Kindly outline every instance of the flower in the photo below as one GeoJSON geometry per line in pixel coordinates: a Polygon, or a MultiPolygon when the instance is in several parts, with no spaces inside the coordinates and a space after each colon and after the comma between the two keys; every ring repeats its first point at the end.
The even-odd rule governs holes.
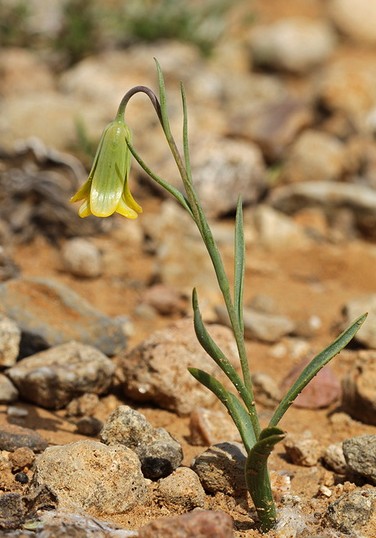
{"type": "Polygon", "coordinates": [[[132,136],[122,117],[118,115],[105,129],[101,138],[88,179],[75,195],[71,198],[71,202],[83,201],[78,212],[79,216],[83,218],[92,215],[99,217],[107,217],[116,212],[130,219],[135,219],[142,210],[130,193],[128,182],[131,160],[131,154],[127,142],[132,136]]]}

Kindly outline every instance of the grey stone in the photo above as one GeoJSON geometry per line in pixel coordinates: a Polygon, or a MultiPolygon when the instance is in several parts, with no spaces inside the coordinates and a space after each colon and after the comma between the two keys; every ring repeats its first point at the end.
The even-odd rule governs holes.
{"type": "Polygon", "coordinates": [[[101,441],[109,445],[114,445],[119,444],[127,447],[133,450],[139,456],[142,471],[145,477],[151,479],[158,479],[167,476],[177,469],[181,463],[183,456],[181,445],[163,428],[155,428],[146,420],[145,416],[130,407],[123,405],[114,410],[107,420],[100,434],[101,441]]]}
{"type": "Polygon", "coordinates": [[[206,503],[206,495],[204,490],[196,473],[191,469],[187,467],[179,467],[169,476],[158,481],[154,494],[155,498],[171,510],[179,510],[190,511],[196,508],[204,508],[206,503]]]}
{"type": "Polygon", "coordinates": [[[376,489],[373,488],[365,489],[359,489],[343,495],[337,500],[329,505],[326,515],[326,519],[337,529],[342,532],[354,536],[364,536],[358,532],[367,524],[367,528],[371,521],[375,519],[376,489]]]}
{"type": "MultiPolygon", "coordinates": [[[[294,331],[295,326],[294,322],[285,316],[279,315],[266,314],[250,308],[245,308],[243,313],[245,338],[272,343],[277,341],[284,336],[294,331]]],[[[218,306],[216,312],[221,323],[229,324],[229,321],[226,307],[218,306]]]]}
{"type": "MultiPolygon", "coordinates": [[[[191,319],[183,319],[168,327],[153,333],[137,347],[118,357],[119,373],[125,395],[134,400],[142,402],[152,402],[161,407],[182,415],[188,415],[196,406],[209,407],[216,399],[208,390],[196,381],[186,368],[191,367],[199,367],[212,375],[220,374],[219,369],[199,344],[196,337],[191,319]]],[[[214,324],[208,328],[211,335],[230,360],[235,361],[237,356],[235,344],[230,329],[214,324]]]]}
{"type": "Polygon", "coordinates": [[[57,495],[60,508],[70,511],[81,513],[108,515],[125,513],[144,500],[146,493],[146,484],[141,471],[139,459],[133,451],[123,446],[107,446],[99,442],[86,440],[59,446],[49,447],[36,459],[32,490],[43,485],[47,486],[57,495]]]}
{"type": "Polygon", "coordinates": [[[196,457],[192,463],[191,467],[197,474],[205,491],[210,494],[214,494],[218,492],[237,497],[241,497],[245,496],[247,491],[244,474],[244,470],[246,461],[246,454],[243,445],[239,443],[234,443],[224,442],[212,446],[196,457]]]}
{"type": "Polygon", "coordinates": [[[376,7],[374,3],[367,0],[330,0],[328,12],[332,20],[342,33],[349,37],[356,42],[367,43],[372,45],[376,45],[376,7]]]}
{"type": "Polygon", "coordinates": [[[77,419],[76,424],[77,432],[83,435],[95,437],[99,434],[103,426],[103,422],[95,417],[89,416],[84,416],[77,419]]]}
{"type": "Polygon", "coordinates": [[[345,412],[354,418],[368,424],[376,425],[376,351],[360,351],[356,359],[347,373],[342,380],[342,406],[345,412]]]}
{"type": "Polygon", "coordinates": [[[178,517],[162,518],[156,520],[141,528],[138,532],[138,538],[177,538],[175,537],[184,538],[234,538],[233,525],[232,517],[222,511],[196,510],[178,517]]]}
{"type": "Polygon", "coordinates": [[[49,349],[19,361],[16,365],[8,370],[7,374],[18,389],[22,397],[27,400],[47,408],[56,409],[63,407],[69,403],[73,398],[86,392],[92,392],[96,394],[100,394],[106,391],[111,383],[115,368],[110,359],[97,349],[75,342],[70,342],[49,349]]]}
{"type": "Polygon", "coordinates": [[[21,332],[17,324],[12,320],[6,317],[0,317],[0,367],[9,367],[14,365],[19,354],[21,336],[21,332]]]}
{"type": "Polygon", "coordinates": [[[376,239],[376,192],[372,189],[363,185],[346,183],[332,182],[323,182],[309,182],[293,184],[276,188],[272,192],[268,201],[274,208],[291,215],[305,208],[317,207],[321,207],[329,217],[333,218],[333,215],[339,210],[348,208],[352,212],[357,229],[361,234],[370,239],[376,239]]]}
{"type": "Polygon", "coordinates": [[[35,452],[41,452],[47,448],[48,442],[39,434],[33,430],[11,424],[3,424],[0,430],[0,450],[6,450],[10,452],[22,447],[26,447],[29,448],[35,452]]]}
{"type": "Polygon", "coordinates": [[[348,470],[349,470],[363,477],[368,481],[376,485],[376,435],[365,435],[351,438],[344,440],[342,444],[344,456],[345,458],[348,470]]]}
{"type": "Polygon", "coordinates": [[[255,27],[251,35],[251,48],[254,60],[259,64],[299,73],[305,72],[328,58],[334,48],[336,40],[335,34],[330,26],[325,22],[302,17],[292,17],[280,19],[268,25],[260,25],[255,27]]]}
{"type": "Polygon", "coordinates": [[[50,279],[38,278],[21,278],[8,281],[0,285],[0,309],[3,314],[15,321],[22,331],[21,348],[22,356],[30,355],[45,348],[74,340],[96,347],[108,355],[113,355],[125,347],[126,343],[125,337],[120,324],[92,307],[86,300],[62,284],[50,279]]]}
{"type": "Polygon", "coordinates": [[[91,242],[83,238],[73,238],[65,242],[61,252],[63,265],[65,270],[76,276],[86,278],[95,278],[101,275],[103,270],[103,263],[102,256],[98,248],[91,242]]]}
{"type": "Polygon", "coordinates": [[[376,349],[376,294],[372,294],[363,295],[356,297],[348,301],[344,307],[344,311],[345,317],[344,324],[348,324],[355,320],[358,317],[366,312],[368,312],[367,320],[355,337],[356,341],[369,348],[376,349]]]}
{"type": "Polygon", "coordinates": [[[0,403],[8,403],[15,402],[18,398],[19,394],[17,389],[14,385],[9,378],[2,374],[0,374],[0,403]]]}

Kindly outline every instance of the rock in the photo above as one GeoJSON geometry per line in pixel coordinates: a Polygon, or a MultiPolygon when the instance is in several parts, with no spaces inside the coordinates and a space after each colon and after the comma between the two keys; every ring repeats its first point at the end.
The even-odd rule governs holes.
{"type": "Polygon", "coordinates": [[[190,511],[196,508],[204,508],[206,503],[206,495],[204,490],[196,473],[188,467],[179,467],[169,476],[158,481],[154,494],[158,501],[160,502],[170,510],[190,511]]]}
{"type": "MultiPolygon", "coordinates": [[[[272,343],[277,341],[284,336],[292,332],[295,326],[293,321],[286,316],[266,314],[250,308],[245,308],[243,313],[244,325],[244,332],[247,339],[264,341],[265,342],[272,343]]],[[[228,315],[225,307],[217,306],[216,312],[221,323],[229,324],[228,315]]]]}
{"type": "Polygon", "coordinates": [[[282,393],[276,382],[272,377],[265,373],[261,372],[256,372],[251,375],[254,392],[255,400],[259,403],[266,407],[271,408],[275,408],[280,401],[282,397],[282,393]]]}
{"type": "Polygon", "coordinates": [[[200,201],[207,216],[212,218],[219,217],[234,211],[237,205],[239,195],[241,195],[244,205],[257,202],[266,188],[265,168],[261,152],[255,144],[241,140],[225,139],[218,139],[214,141],[212,137],[207,140],[201,140],[199,145],[192,154],[192,174],[195,179],[195,185],[200,201]]]}
{"type": "Polygon", "coordinates": [[[342,380],[342,408],[352,417],[368,424],[376,425],[376,351],[359,351],[358,357],[342,380]]]}
{"type": "Polygon", "coordinates": [[[234,538],[232,518],[227,513],[204,510],[196,510],[178,517],[158,519],[141,528],[138,532],[138,538],[234,538]]]}
{"type": "Polygon", "coordinates": [[[11,381],[4,375],[0,373],[0,403],[11,403],[17,401],[19,394],[17,389],[11,381]]]}
{"type": "Polygon", "coordinates": [[[70,342],[49,349],[19,361],[16,365],[8,370],[7,374],[18,389],[22,397],[29,401],[50,409],[58,409],[64,407],[75,397],[88,391],[98,394],[105,392],[111,384],[115,368],[111,360],[98,350],[92,347],[75,342],[70,342]]]}
{"type": "Polygon", "coordinates": [[[167,476],[177,469],[181,462],[183,457],[181,445],[163,428],[155,428],[146,420],[145,416],[128,406],[122,405],[113,411],[107,420],[99,436],[103,442],[110,446],[119,444],[127,447],[133,450],[139,456],[142,471],[145,477],[151,479],[157,479],[167,476]]]}
{"type": "Polygon", "coordinates": [[[77,432],[83,435],[95,437],[99,434],[103,427],[103,422],[95,417],[89,416],[84,416],[79,418],[76,423],[77,432]]]}
{"type": "Polygon", "coordinates": [[[198,407],[191,412],[189,426],[190,433],[189,440],[190,444],[198,446],[206,445],[209,446],[223,442],[230,441],[240,442],[241,440],[240,435],[235,425],[227,413],[219,410],[206,409],[201,407],[198,407]]]}
{"type": "Polygon", "coordinates": [[[266,205],[261,204],[257,207],[254,213],[254,220],[255,226],[258,236],[258,240],[261,245],[272,250],[282,249],[293,246],[300,248],[308,244],[308,237],[302,227],[296,224],[293,220],[282,213],[266,205]]]}
{"type": "Polygon", "coordinates": [[[11,319],[1,316],[0,319],[0,367],[9,367],[15,365],[19,353],[21,336],[21,332],[17,324],[11,319]]]}
{"type": "MultiPolygon", "coordinates": [[[[198,406],[208,407],[217,399],[209,391],[195,380],[188,371],[188,367],[200,367],[211,375],[218,375],[219,369],[199,344],[195,336],[192,319],[183,319],[164,329],[155,332],[134,349],[118,357],[119,369],[119,375],[122,379],[122,384],[125,395],[133,400],[143,402],[152,402],[160,407],[177,413],[181,415],[187,415],[198,406]]],[[[225,327],[217,325],[211,325],[208,329],[211,335],[230,360],[236,360],[237,355],[235,345],[231,331],[225,327]]]]}
{"type": "Polygon", "coordinates": [[[61,254],[63,265],[66,271],[70,272],[72,275],[85,278],[95,278],[100,276],[103,271],[103,262],[101,253],[95,245],[86,239],[82,238],[73,238],[64,243],[61,254]]]}
{"type": "Polygon", "coordinates": [[[347,149],[343,142],[331,135],[327,133],[312,129],[308,129],[301,133],[289,150],[287,158],[282,171],[282,180],[289,182],[316,181],[337,181],[346,170],[347,162],[347,149]]]}
{"type": "Polygon", "coordinates": [[[333,443],[328,446],[325,450],[323,455],[323,459],[327,467],[337,473],[344,475],[346,471],[347,466],[342,447],[342,443],[333,443]]]}
{"type": "Polygon", "coordinates": [[[10,424],[3,424],[0,430],[0,450],[6,450],[11,452],[19,448],[25,447],[30,449],[34,452],[42,452],[47,448],[48,442],[39,434],[33,430],[10,424]]]}
{"type": "Polygon", "coordinates": [[[66,412],[67,416],[75,416],[79,417],[88,416],[93,416],[97,409],[99,402],[99,398],[97,394],[91,393],[84,393],[83,395],[70,401],[66,408],[66,412]]]}
{"type": "Polygon", "coordinates": [[[0,309],[2,313],[15,321],[22,331],[22,341],[21,352],[22,356],[29,355],[46,348],[74,340],[96,347],[107,355],[113,355],[125,347],[126,343],[125,337],[120,324],[95,309],[84,299],[62,284],[50,279],[38,278],[21,278],[8,281],[0,285],[0,309]]]}
{"type": "Polygon", "coordinates": [[[191,467],[199,477],[204,490],[209,494],[213,494],[221,492],[227,495],[238,497],[245,497],[247,490],[245,482],[244,471],[246,460],[246,454],[242,444],[225,442],[214,445],[206,450],[195,458],[191,467]]]}
{"type": "Polygon", "coordinates": [[[33,464],[35,460],[35,455],[33,451],[29,448],[24,446],[25,447],[20,447],[15,449],[14,451],[9,454],[9,459],[11,463],[13,471],[20,471],[26,468],[30,469],[33,464]]]}
{"type": "Polygon", "coordinates": [[[303,17],[292,17],[278,20],[268,25],[257,25],[251,33],[251,47],[253,58],[256,64],[303,74],[328,59],[334,48],[336,40],[333,30],[327,23],[303,17]]]}
{"type": "Polygon", "coordinates": [[[178,290],[162,284],[155,284],[146,290],[143,296],[143,301],[155,309],[159,314],[169,316],[176,314],[183,314],[187,309],[187,300],[178,290]]]}
{"type": "Polygon", "coordinates": [[[376,349],[376,294],[369,294],[356,297],[347,302],[344,308],[344,313],[345,317],[344,324],[348,324],[364,313],[368,311],[367,322],[362,327],[360,331],[356,334],[355,339],[356,341],[369,348],[376,349]]]}
{"type": "Polygon", "coordinates": [[[343,451],[347,466],[347,469],[354,473],[363,477],[369,482],[376,485],[376,435],[364,435],[347,439],[342,443],[343,451]]]}
{"type": "Polygon", "coordinates": [[[319,442],[315,439],[314,439],[309,431],[305,431],[302,435],[287,435],[283,442],[286,453],[287,456],[292,463],[296,465],[308,467],[312,467],[316,465],[322,453],[322,448],[319,442]]]}
{"type": "Polygon", "coordinates": [[[359,489],[343,495],[337,500],[329,505],[326,515],[327,521],[335,528],[343,533],[355,536],[365,536],[361,531],[366,524],[368,528],[373,528],[376,522],[376,512],[375,508],[376,502],[376,493],[375,489],[367,488],[363,489],[359,489]]]}
{"type": "Polygon", "coordinates": [[[353,184],[334,182],[323,182],[307,182],[287,185],[274,189],[271,194],[268,201],[274,208],[290,215],[295,213],[304,208],[321,207],[324,212],[332,218],[340,210],[349,208],[354,218],[354,222],[359,232],[365,237],[371,240],[376,238],[376,192],[371,188],[358,184],[353,184]]]}
{"type": "Polygon", "coordinates": [[[376,45],[376,7],[373,3],[366,0],[331,0],[328,4],[330,17],[339,30],[347,36],[357,42],[376,45]]]}
{"type": "MultiPolygon", "coordinates": [[[[56,497],[48,488],[42,487],[37,489],[32,493],[28,493],[28,495],[22,495],[18,493],[5,493],[0,496],[0,529],[8,530],[23,527],[23,525],[30,516],[40,512],[44,509],[50,510],[56,507],[57,503],[56,497]]],[[[24,538],[24,529],[18,538],[24,538]]]]}
{"type": "MultiPolygon", "coordinates": [[[[316,374],[316,375],[295,399],[293,405],[300,408],[311,409],[318,409],[327,407],[337,400],[341,397],[341,386],[340,382],[328,364],[316,374]]],[[[284,393],[288,391],[305,367],[309,364],[310,359],[305,358],[290,370],[280,384],[281,390],[284,393]]]]}
{"type": "Polygon", "coordinates": [[[57,495],[60,508],[70,511],[93,514],[111,515],[125,513],[144,500],[146,493],[146,484],[141,472],[140,463],[135,453],[131,450],[121,445],[107,446],[99,442],[86,440],[68,444],[63,446],[54,446],[47,449],[37,459],[35,463],[35,471],[32,484],[32,489],[45,485],[57,495]]]}
{"type": "Polygon", "coordinates": [[[305,102],[289,96],[277,97],[271,102],[262,103],[248,111],[240,107],[242,111],[240,116],[238,107],[235,112],[230,125],[230,133],[236,136],[240,136],[251,140],[259,146],[267,159],[274,160],[282,158],[288,146],[293,142],[300,131],[313,123],[313,113],[311,107],[305,102]]]}

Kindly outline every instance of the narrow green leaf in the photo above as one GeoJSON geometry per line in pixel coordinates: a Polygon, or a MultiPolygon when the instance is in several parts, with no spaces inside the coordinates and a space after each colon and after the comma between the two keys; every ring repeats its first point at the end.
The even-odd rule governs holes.
{"type": "Polygon", "coordinates": [[[363,314],[349,326],[346,330],[341,333],[337,339],[315,357],[306,367],[293,385],[286,394],[278,406],[269,424],[270,427],[277,425],[287,410],[301,391],[324,366],[348,344],[360,328],[367,316],[367,314],[363,314]]]}
{"type": "Polygon", "coordinates": [[[226,390],[222,384],[212,376],[203,370],[195,368],[188,368],[189,372],[203,385],[216,395],[216,397],[223,403],[235,424],[239,432],[248,454],[256,443],[256,439],[251,420],[247,411],[241,404],[234,394],[226,390]]]}
{"type": "Polygon", "coordinates": [[[245,263],[245,248],[243,224],[243,219],[242,202],[241,197],[239,197],[237,206],[235,228],[235,257],[234,264],[235,262],[234,271],[234,307],[238,318],[240,329],[243,333],[244,330],[243,313],[243,295],[244,285],[245,263]]]}
{"type": "Polygon", "coordinates": [[[162,126],[166,136],[168,139],[172,138],[170,126],[167,109],[167,101],[166,92],[163,73],[160,65],[157,59],[153,58],[156,64],[158,80],[159,90],[159,96],[161,111],[162,126]]]}
{"type": "Polygon", "coordinates": [[[188,117],[186,97],[184,87],[182,82],[180,86],[181,92],[182,101],[183,109],[183,143],[184,157],[185,167],[189,181],[192,181],[192,177],[191,166],[189,145],[188,132],[188,117]]]}
{"type": "Polygon", "coordinates": [[[259,439],[252,449],[247,459],[245,473],[247,488],[250,493],[260,520],[260,524],[262,532],[267,532],[275,526],[276,522],[276,510],[271,489],[270,480],[267,465],[267,461],[275,445],[283,439],[286,434],[278,428],[273,427],[262,430],[260,434],[259,439]]]}

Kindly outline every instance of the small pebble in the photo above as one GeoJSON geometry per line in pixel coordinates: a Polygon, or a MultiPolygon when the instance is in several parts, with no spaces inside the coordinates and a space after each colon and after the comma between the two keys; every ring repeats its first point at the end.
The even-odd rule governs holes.
{"type": "Polygon", "coordinates": [[[343,451],[347,466],[347,469],[365,478],[367,481],[376,485],[376,435],[363,435],[344,440],[342,445],[343,451]]]}
{"type": "Polygon", "coordinates": [[[26,473],[22,472],[20,472],[15,475],[15,480],[20,483],[25,484],[29,482],[29,479],[26,473]]]}
{"type": "Polygon", "coordinates": [[[293,464],[307,467],[311,467],[316,465],[321,455],[322,451],[321,445],[317,440],[313,438],[310,432],[306,431],[303,435],[288,435],[283,442],[286,454],[293,464]]]}
{"type": "Polygon", "coordinates": [[[323,459],[327,467],[335,472],[339,474],[345,474],[347,466],[342,447],[342,443],[333,443],[327,447],[323,455],[323,459]]]}
{"type": "Polygon", "coordinates": [[[76,423],[77,432],[83,435],[91,436],[93,437],[97,436],[103,427],[103,422],[93,417],[88,416],[84,416],[79,419],[76,423]]]}
{"type": "Polygon", "coordinates": [[[30,448],[26,447],[19,447],[9,454],[9,459],[12,465],[12,470],[15,471],[21,470],[25,468],[30,468],[35,460],[35,454],[30,448]]]}
{"type": "Polygon", "coordinates": [[[62,249],[62,261],[65,269],[75,276],[86,278],[95,278],[101,275],[103,271],[103,263],[102,256],[98,248],[91,242],[83,238],[72,238],[74,239],[67,240],[62,249]]]}

